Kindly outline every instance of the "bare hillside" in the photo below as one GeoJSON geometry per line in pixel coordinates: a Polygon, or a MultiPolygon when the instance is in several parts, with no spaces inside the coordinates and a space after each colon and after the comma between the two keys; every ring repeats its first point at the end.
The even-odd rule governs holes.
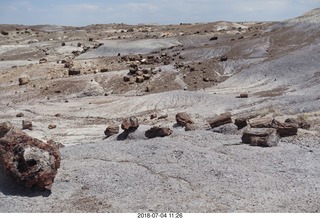
{"type": "Polygon", "coordinates": [[[15,183],[1,169],[0,188],[0,212],[317,212],[319,208],[320,169],[318,159],[320,152],[320,9],[316,9],[297,18],[279,22],[217,22],[202,24],[158,25],[132,25],[118,24],[92,25],[84,27],[0,25],[0,122],[9,121],[20,129],[24,120],[32,120],[33,130],[23,130],[31,136],[46,142],[51,139],[66,146],[60,149],[62,162],[54,183],[51,192],[25,188],[15,183]],[[265,148],[246,145],[240,140],[244,130],[229,125],[214,129],[207,122],[212,118],[224,112],[231,112],[233,122],[240,117],[260,118],[271,117],[282,122],[289,118],[302,119],[311,125],[306,129],[299,127],[297,135],[281,138],[277,147],[265,148]],[[116,135],[105,139],[104,131],[109,124],[121,124],[122,119],[134,115],[139,121],[140,127],[121,142],[116,135]],[[168,137],[148,139],[144,132],[154,125],[172,128],[173,134],[168,137]],[[195,130],[187,132],[176,124],[176,115],[180,112],[187,112],[196,124],[195,130]],[[243,94],[248,98],[238,98],[243,94]]]}

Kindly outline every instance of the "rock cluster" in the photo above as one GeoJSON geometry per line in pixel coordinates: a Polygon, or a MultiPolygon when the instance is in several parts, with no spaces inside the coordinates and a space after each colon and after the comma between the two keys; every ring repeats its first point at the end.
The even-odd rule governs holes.
{"type": "Polygon", "coordinates": [[[60,153],[58,148],[52,144],[48,144],[29,136],[15,127],[9,122],[0,123],[0,164],[13,179],[20,184],[26,187],[31,187],[36,186],[45,189],[51,189],[52,184],[56,175],[57,171],[60,166],[60,153]]]}

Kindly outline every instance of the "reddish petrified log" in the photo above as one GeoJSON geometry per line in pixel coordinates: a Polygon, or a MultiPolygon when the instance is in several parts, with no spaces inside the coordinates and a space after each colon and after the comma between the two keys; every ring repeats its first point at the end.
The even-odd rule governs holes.
{"type": "Polygon", "coordinates": [[[1,133],[0,138],[0,165],[4,167],[8,174],[20,184],[27,187],[37,186],[41,188],[50,189],[55,177],[61,161],[59,149],[54,145],[45,143],[29,136],[20,130],[14,127],[7,122],[6,125],[0,124],[1,133]]]}

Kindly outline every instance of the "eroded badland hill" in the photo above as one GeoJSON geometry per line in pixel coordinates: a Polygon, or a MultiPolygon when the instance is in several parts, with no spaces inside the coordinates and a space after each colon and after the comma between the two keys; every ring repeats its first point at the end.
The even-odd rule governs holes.
{"type": "Polygon", "coordinates": [[[320,161],[320,9],[315,9],[300,17],[280,22],[218,22],[202,24],[158,25],[139,25],[135,26],[122,24],[94,25],[83,27],[0,25],[0,122],[9,121],[20,129],[23,120],[32,122],[32,130],[24,130],[28,135],[46,142],[51,139],[66,146],[61,149],[61,164],[50,194],[34,189],[28,189],[16,184],[2,171],[0,181],[0,212],[240,212],[318,212],[320,205],[320,161]],[[302,121],[296,134],[281,138],[276,147],[255,147],[242,143],[241,137],[246,128],[239,129],[232,123],[213,128],[210,122],[214,117],[226,112],[231,112],[233,122],[240,118],[252,119],[271,118],[282,123],[286,120],[302,121]],[[106,138],[104,132],[108,125],[120,125],[123,119],[135,116],[141,125],[124,140],[119,140],[119,134],[106,138]],[[168,127],[173,131],[168,137],[147,139],[144,132],[153,126],[168,127]],[[176,115],[180,112],[185,112],[191,117],[193,124],[188,132],[176,124],[176,115]]]}

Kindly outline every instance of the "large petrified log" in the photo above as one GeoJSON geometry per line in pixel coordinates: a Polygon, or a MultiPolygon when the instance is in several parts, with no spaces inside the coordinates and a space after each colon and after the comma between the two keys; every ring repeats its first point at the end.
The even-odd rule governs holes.
{"type": "Polygon", "coordinates": [[[0,164],[6,171],[13,178],[19,183],[27,187],[37,186],[41,188],[50,189],[55,177],[61,161],[59,149],[54,145],[45,143],[28,135],[20,130],[12,126],[11,122],[6,122],[4,123],[0,123],[0,164]]]}
{"type": "Polygon", "coordinates": [[[242,142],[246,144],[250,144],[252,146],[273,147],[278,145],[279,140],[279,136],[276,129],[270,128],[252,128],[244,131],[242,138],[242,142]]]}
{"type": "Polygon", "coordinates": [[[225,112],[227,113],[223,113],[218,116],[215,117],[209,120],[209,125],[210,123],[211,128],[217,127],[225,124],[232,123],[231,114],[230,112],[225,112]]]}
{"type": "Polygon", "coordinates": [[[163,137],[168,136],[172,134],[172,130],[169,128],[164,128],[156,126],[154,126],[145,132],[145,136],[148,138],[163,137]]]}

